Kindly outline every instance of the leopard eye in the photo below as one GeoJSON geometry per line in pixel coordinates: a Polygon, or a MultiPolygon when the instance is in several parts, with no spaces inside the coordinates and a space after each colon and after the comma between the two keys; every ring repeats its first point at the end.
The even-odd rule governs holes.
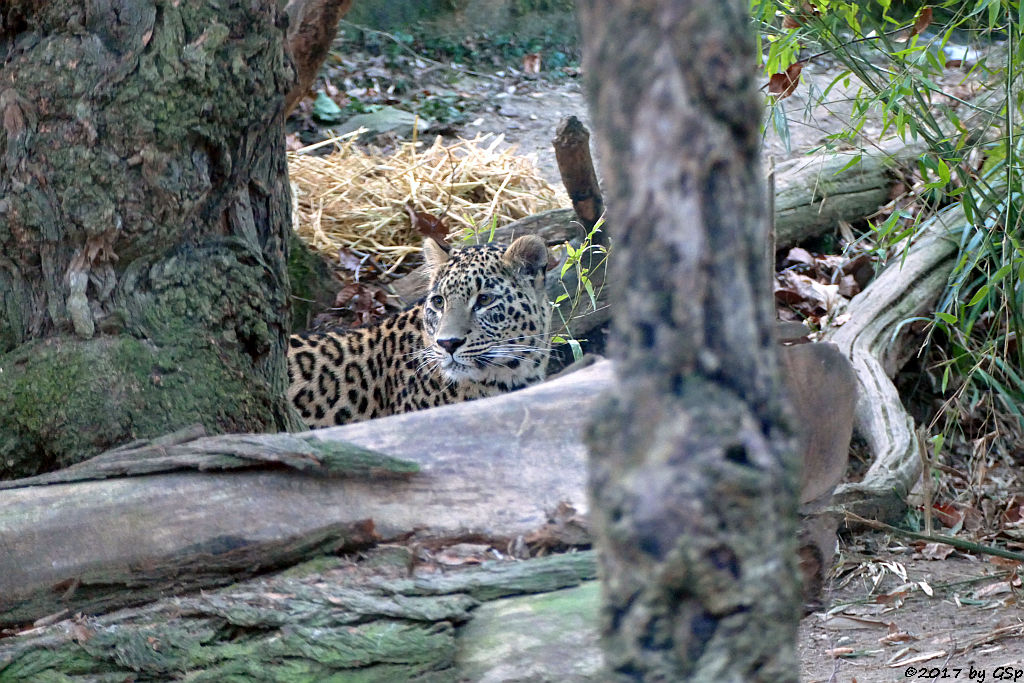
{"type": "Polygon", "coordinates": [[[475,306],[477,308],[481,308],[486,306],[494,301],[495,299],[494,295],[486,293],[480,293],[477,297],[475,306]]]}
{"type": "Polygon", "coordinates": [[[430,299],[430,303],[437,308],[443,308],[444,304],[444,297],[440,295],[433,295],[430,299]]]}

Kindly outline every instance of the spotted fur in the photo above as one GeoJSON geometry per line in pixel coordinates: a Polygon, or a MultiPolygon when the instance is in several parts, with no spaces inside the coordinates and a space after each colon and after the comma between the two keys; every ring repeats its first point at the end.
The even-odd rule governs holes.
{"type": "Polygon", "coordinates": [[[288,354],[289,398],[310,429],[338,425],[504,393],[544,379],[549,351],[550,310],[544,284],[548,253],[541,238],[525,235],[506,247],[498,245],[470,246],[448,252],[430,238],[423,245],[429,276],[429,290],[424,300],[402,313],[369,326],[338,332],[293,334],[288,354]]]}

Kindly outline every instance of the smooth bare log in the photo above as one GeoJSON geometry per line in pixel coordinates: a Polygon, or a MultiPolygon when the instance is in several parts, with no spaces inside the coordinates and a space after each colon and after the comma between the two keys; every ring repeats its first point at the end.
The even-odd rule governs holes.
{"type": "Polygon", "coordinates": [[[324,476],[315,469],[299,473],[272,463],[264,468],[225,473],[186,471],[13,488],[0,495],[0,622],[21,623],[66,609],[90,611],[109,608],[120,599],[146,599],[154,590],[222,584],[243,567],[266,567],[294,561],[317,551],[351,548],[369,540],[397,538],[414,531],[439,537],[480,536],[502,543],[544,527],[562,502],[585,514],[585,455],[581,434],[589,403],[610,375],[608,364],[599,364],[555,381],[503,396],[304,434],[302,438],[313,448],[344,442],[417,463],[421,471],[413,476],[376,475],[372,470],[357,477],[324,476]]]}
{"type": "Polygon", "coordinates": [[[921,475],[919,446],[913,420],[904,408],[892,379],[907,358],[910,329],[905,323],[908,319],[928,313],[946,284],[956,261],[957,245],[956,233],[967,221],[960,209],[954,209],[933,219],[910,248],[905,258],[895,259],[849,304],[849,322],[832,330],[828,337],[851,361],[860,383],[860,394],[856,414],[856,430],[867,440],[872,456],[872,463],[861,482],[840,485],[834,502],[863,517],[885,521],[898,518],[905,508],[905,497],[921,475]]]}

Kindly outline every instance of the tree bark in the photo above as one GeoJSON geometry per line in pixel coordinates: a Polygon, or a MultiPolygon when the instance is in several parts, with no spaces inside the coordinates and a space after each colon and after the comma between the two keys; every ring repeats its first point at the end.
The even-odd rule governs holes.
{"type": "MultiPolygon", "coordinates": [[[[574,211],[581,222],[586,232],[590,232],[604,213],[603,197],[598,182],[589,147],[590,133],[577,117],[570,116],[563,119],[558,125],[553,143],[557,163],[563,184],[573,204],[574,211]]],[[[600,244],[606,244],[603,234],[600,240],[600,244]]]]}
{"type": "Polygon", "coordinates": [[[762,113],[750,64],[756,62],[745,3],[654,0],[603,2],[591,0],[579,4],[587,85],[601,153],[613,245],[612,280],[625,283],[614,304],[611,350],[619,359],[616,391],[596,414],[589,429],[593,523],[599,545],[604,579],[602,626],[609,666],[623,680],[797,680],[795,641],[800,608],[796,561],[797,464],[779,395],[778,363],[773,338],[774,312],[764,259],[767,222],[757,125],[762,113]]]}
{"type": "Polygon", "coordinates": [[[154,436],[200,420],[212,432],[292,429],[300,424],[284,400],[288,296],[285,266],[291,205],[283,140],[283,99],[295,76],[283,49],[284,17],[273,0],[236,3],[123,0],[114,4],[59,0],[41,3],[16,0],[0,11],[0,48],[7,56],[0,77],[0,297],[0,476],[24,475],[67,464],[132,438],[154,436]]]}
{"type": "Polygon", "coordinates": [[[286,96],[284,111],[287,116],[309,91],[337,33],[338,22],[351,6],[353,0],[290,0],[284,10],[289,18],[287,37],[288,50],[297,71],[296,82],[286,96]]]}

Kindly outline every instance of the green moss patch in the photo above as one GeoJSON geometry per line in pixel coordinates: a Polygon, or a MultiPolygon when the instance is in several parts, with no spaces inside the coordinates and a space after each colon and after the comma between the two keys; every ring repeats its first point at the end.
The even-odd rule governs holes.
{"type": "Polygon", "coordinates": [[[0,404],[8,408],[0,412],[0,478],[16,478],[67,466],[132,439],[153,437],[190,424],[201,423],[212,433],[232,431],[262,431],[264,417],[275,402],[265,388],[252,389],[253,382],[240,369],[245,362],[207,341],[196,338],[174,346],[158,346],[130,337],[110,337],[90,340],[52,339],[30,343],[0,357],[0,404]]]}

